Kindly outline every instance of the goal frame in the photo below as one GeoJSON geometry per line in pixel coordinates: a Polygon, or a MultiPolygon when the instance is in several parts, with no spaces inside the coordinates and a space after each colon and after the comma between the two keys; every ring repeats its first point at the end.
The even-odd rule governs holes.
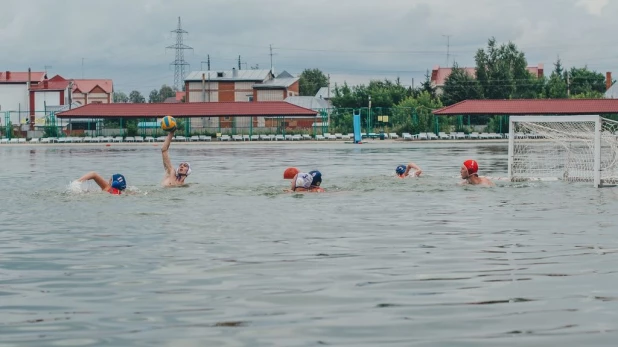
{"type": "Polygon", "coordinates": [[[553,116],[547,116],[509,116],[509,131],[508,154],[508,177],[512,182],[512,167],[514,160],[514,152],[515,130],[514,123],[517,122],[586,122],[594,122],[595,126],[594,135],[594,150],[593,181],[594,187],[601,188],[601,174],[600,170],[601,156],[601,121],[602,117],[599,115],[575,115],[553,116]]]}

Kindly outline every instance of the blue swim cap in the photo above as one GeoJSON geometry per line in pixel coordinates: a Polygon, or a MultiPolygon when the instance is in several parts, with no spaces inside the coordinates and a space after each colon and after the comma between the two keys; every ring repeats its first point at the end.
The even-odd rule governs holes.
{"type": "Polygon", "coordinates": [[[314,186],[319,186],[322,180],[321,178],[321,174],[319,171],[315,170],[314,171],[310,171],[309,173],[313,178],[311,185],[314,186]]]}
{"type": "Polygon", "coordinates": [[[112,182],[111,187],[119,190],[123,190],[126,189],[126,181],[123,175],[121,174],[114,174],[112,177],[112,182]]]}
{"type": "Polygon", "coordinates": [[[395,170],[398,175],[402,175],[405,174],[407,168],[408,167],[404,165],[401,165],[397,166],[396,170],[395,170]]]}

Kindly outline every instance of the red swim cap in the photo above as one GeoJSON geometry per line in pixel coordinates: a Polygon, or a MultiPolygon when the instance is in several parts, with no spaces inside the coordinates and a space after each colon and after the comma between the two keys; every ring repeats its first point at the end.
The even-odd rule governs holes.
{"type": "Polygon", "coordinates": [[[294,167],[289,167],[284,171],[283,178],[286,179],[292,179],[300,172],[299,169],[298,169],[294,167]]]}
{"type": "Polygon", "coordinates": [[[468,170],[468,174],[474,174],[478,172],[478,163],[474,160],[466,160],[463,164],[467,169],[468,170]]]}

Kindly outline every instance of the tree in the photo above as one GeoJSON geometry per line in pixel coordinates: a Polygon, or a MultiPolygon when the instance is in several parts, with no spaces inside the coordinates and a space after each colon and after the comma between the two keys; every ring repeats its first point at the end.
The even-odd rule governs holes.
{"type": "Polygon", "coordinates": [[[443,93],[440,98],[443,103],[448,106],[461,101],[471,99],[482,99],[483,97],[481,86],[478,81],[455,63],[451,73],[446,79],[444,84],[443,93]]]}
{"type": "Polygon", "coordinates": [[[432,84],[430,76],[429,70],[427,70],[425,76],[425,80],[426,81],[422,82],[419,92],[419,93],[426,92],[429,94],[432,99],[437,97],[436,96],[436,89],[432,84]]]}
{"type": "Polygon", "coordinates": [[[586,66],[582,68],[571,68],[568,73],[569,80],[568,85],[571,95],[585,94],[594,95],[593,91],[602,94],[606,91],[605,80],[603,74],[589,70],[586,66]]]}
{"type": "Polygon", "coordinates": [[[162,101],[160,97],[159,93],[160,92],[155,89],[153,89],[150,93],[148,102],[151,103],[157,103],[162,101]]]}
{"type": "Polygon", "coordinates": [[[494,37],[488,40],[487,50],[479,49],[475,55],[476,67],[476,78],[480,84],[484,97],[490,99],[506,99],[528,97],[538,97],[541,91],[542,84],[527,69],[527,62],[524,53],[519,51],[514,43],[511,42],[498,46],[494,37]]]}
{"type": "Polygon", "coordinates": [[[303,96],[314,96],[318,92],[321,87],[328,87],[328,78],[321,70],[317,69],[306,69],[301,73],[299,81],[299,94],[303,96]]]}
{"type": "MultiPolygon", "coordinates": [[[[440,100],[432,97],[430,93],[426,91],[421,91],[417,97],[410,96],[398,104],[393,111],[392,122],[395,125],[394,132],[400,132],[416,133],[429,131],[433,133],[436,129],[436,117],[430,112],[443,106],[440,100]]],[[[452,121],[450,117],[446,117],[438,121],[441,128],[449,126],[452,121]]]]}
{"type": "Polygon", "coordinates": [[[545,89],[545,97],[553,99],[563,98],[567,98],[567,86],[564,73],[564,70],[561,63],[561,60],[558,58],[554,65],[554,69],[549,79],[546,84],[545,89]]]}
{"type": "Polygon", "coordinates": [[[125,93],[121,92],[115,92],[113,95],[113,102],[116,103],[127,103],[129,100],[129,98],[125,93]]]}
{"type": "Polygon", "coordinates": [[[160,102],[162,102],[166,99],[170,97],[174,97],[176,96],[176,92],[172,87],[168,86],[165,84],[163,84],[160,89],[158,95],[159,93],[159,98],[160,102]]]}
{"type": "Polygon", "coordinates": [[[139,91],[135,90],[129,94],[129,101],[132,103],[145,103],[145,99],[139,91]]]}

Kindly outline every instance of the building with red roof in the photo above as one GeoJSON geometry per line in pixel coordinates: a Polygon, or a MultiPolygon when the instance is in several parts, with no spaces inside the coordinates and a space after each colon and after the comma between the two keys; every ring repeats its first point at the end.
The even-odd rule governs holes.
{"type": "Polygon", "coordinates": [[[111,79],[73,79],[72,94],[72,101],[84,105],[92,103],[113,103],[113,83],[111,79]]]}
{"type": "MultiPolygon", "coordinates": [[[[448,68],[436,66],[432,70],[431,76],[431,80],[432,86],[436,87],[436,93],[441,95],[446,80],[452,72],[453,68],[448,68]]],[[[528,66],[527,71],[538,78],[544,77],[544,64],[539,64],[536,66],[528,66]]],[[[476,77],[476,67],[461,67],[466,73],[472,77],[476,77]]]]}
{"type": "Polygon", "coordinates": [[[24,72],[8,71],[2,71],[0,74],[0,112],[13,111],[14,114],[11,114],[11,121],[15,124],[19,124],[20,118],[27,119],[30,107],[29,90],[31,86],[36,86],[46,78],[45,72],[38,72],[28,71],[24,72]],[[19,111],[23,112],[23,117],[21,116],[19,111]]]}

